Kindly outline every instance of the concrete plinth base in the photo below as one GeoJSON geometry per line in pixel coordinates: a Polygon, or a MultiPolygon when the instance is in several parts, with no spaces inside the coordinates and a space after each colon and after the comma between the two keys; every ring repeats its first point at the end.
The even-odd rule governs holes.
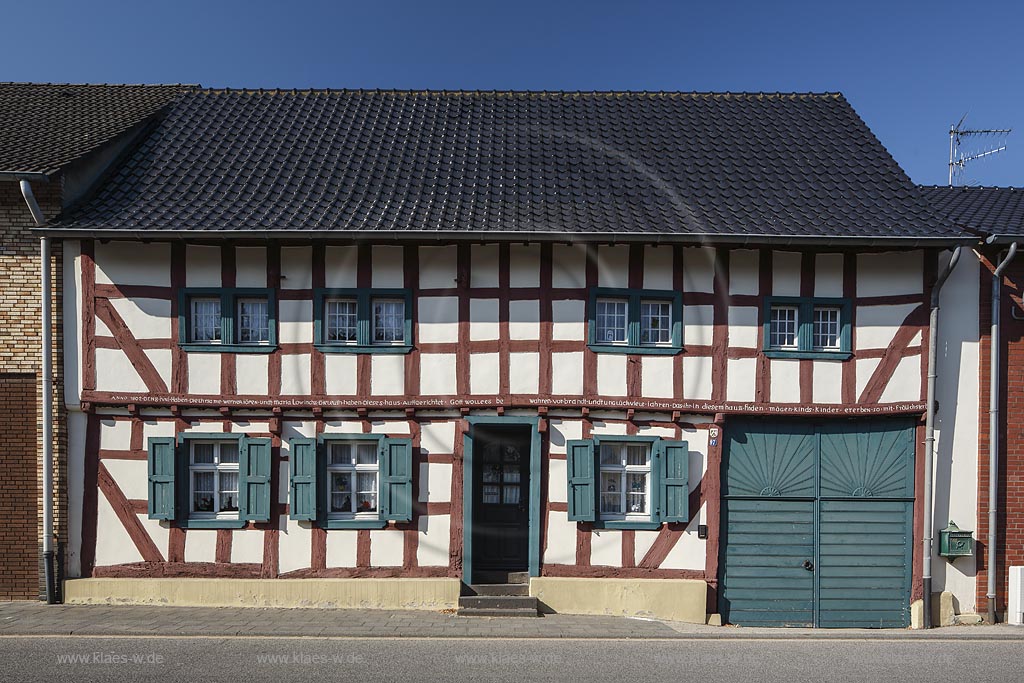
{"type": "Polygon", "coordinates": [[[90,578],[67,580],[64,587],[65,604],[124,604],[225,607],[348,608],[407,610],[414,609],[435,610],[456,608],[460,592],[460,581],[456,578],[257,579],[195,578],[90,578]]]}
{"type": "Polygon", "coordinates": [[[707,622],[706,606],[707,582],[700,580],[674,579],[625,579],[534,577],[530,579],[530,595],[537,597],[543,610],[569,614],[583,614],[650,617],[699,624],[707,622]]]}

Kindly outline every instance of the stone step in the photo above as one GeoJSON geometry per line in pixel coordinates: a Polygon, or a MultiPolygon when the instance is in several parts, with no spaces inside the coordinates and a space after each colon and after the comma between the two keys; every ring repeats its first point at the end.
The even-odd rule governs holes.
{"type": "Polygon", "coordinates": [[[473,572],[474,584],[529,584],[529,572],[523,571],[483,570],[473,572]]]}
{"type": "Polygon", "coordinates": [[[463,596],[459,598],[460,615],[463,609],[513,610],[532,610],[535,614],[538,610],[538,602],[536,597],[516,595],[479,595],[475,596],[463,596]]]}
{"type": "Polygon", "coordinates": [[[459,616],[474,617],[529,617],[536,618],[541,616],[536,609],[500,609],[478,608],[461,608],[457,611],[459,616]]]}
{"type": "Polygon", "coordinates": [[[465,588],[467,595],[490,596],[527,596],[529,593],[529,584],[473,584],[465,588]]]}

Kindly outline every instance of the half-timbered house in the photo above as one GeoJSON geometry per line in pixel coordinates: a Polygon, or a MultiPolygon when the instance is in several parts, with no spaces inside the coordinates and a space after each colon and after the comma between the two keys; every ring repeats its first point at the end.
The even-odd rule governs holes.
{"type": "MultiPolygon", "coordinates": [[[[914,186],[840,94],[537,93],[201,90],[183,96],[95,194],[46,228],[64,241],[64,307],[75,312],[65,330],[72,520],[68,562],[69,600],[454,607],[461,592],[494,597],[486,584],[524,582],[543,610],[648,615],[703,622],[710,613],[739,624],[906,626],[924,591],[925,420],[932,294],[952,247],[969,240],[935,217],[914,186]]],[[[940,445],[973,436],[976,469],[977,398],[954,391],[940,422],[940,445]],[[975,421],[961,424],[956,401],[975,421]]],[[[962,607],[973,608],[973,569],[961,580],[949,573],[933,590],[957,590],[962,607]]],[[[956,388],[974,371],[943,352],[936,370],[956,388]]],[[[462,603],[471,609],[505,604],[484,599],[462,603]]]]}

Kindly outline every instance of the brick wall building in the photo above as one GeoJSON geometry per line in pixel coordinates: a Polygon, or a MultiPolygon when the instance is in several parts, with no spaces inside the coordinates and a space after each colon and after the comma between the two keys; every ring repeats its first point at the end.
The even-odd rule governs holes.
{"type": "MultiPolygon", "coordinates": [[[[5,558],[0,568],[0,599],[28,599],[37,597],[43,589],[40,567],[42,536],[42,465],[39,456],[42,444],[41,363],[40,250],[39,238],[31,233],[33,220],[16,182],[0,183],[0,422],[5,426],[0,438],[0,463],[5,474],[0,480],[0,515],[6,522],[0,529],[0,556],[5,558]]],[[[54,520],[59,544],[67,540],[67,517],[65,440],[59,400],[63,390],[61,336],[56,325],[53,333],[54,393],[52,398],[54,413],[54,520]]],[[[61,183],[36,183],[36,196],[46,217],[55,216],[60,210],[61,183]]],[[[61,304],[56,292],[62,276],[60,242],[52,248],[51,279],[54,321],[61,318],[61,304]]]]}
{"type": "MultiPolygon", "coordinates": [[[[1000,385],[1004,390],[1000,398],[1000,419],[997,509],[997,555],[996,612],[1002,614],[1007,608],[1009,567],[1024,565],[1024,424],[1018,419],[1024,410],[1024,317],[1022,297],[1024,290],[1024,259],[1017,257],[1004,272],[1000,319],[1001,353],[1000,363],[1001,369],[1000,385]]],[[[990,253],[983,260],[979,290],[981,294],[980,334],[983,342],[980,372],[982,397],[980,423],[979,498],[981,502],[977,527],[979,569],[977,587],[979,610],[987,609],[987,586],[988,576],[986,540],[989,532],[988,508],[989,462],[989,404],[991,317],[991,284],[994,267],[1005,254],[990,253]]]]}
{"type": "MultiPolygon", "coordinates": [[[[19,186],[19,180],[28,180],[45,218],[50,221],[91,191],[111,163],[138,141],[151,121],[182,91],[182,86],[122,86],[1,83],[0,88],[0,422],[5,427],[0,434],[0,518],[0,599],[32,599],[44,593],[42,565],[42,448],[41,271],[39,235],[33,233],[34,221],[19,186]]],[[[60,241],[54,239],[51,245],[52,334],[53,476],[53,531],[59,577],[69,523],[64,395],[61,288],[63,256],[60,241]]]]}

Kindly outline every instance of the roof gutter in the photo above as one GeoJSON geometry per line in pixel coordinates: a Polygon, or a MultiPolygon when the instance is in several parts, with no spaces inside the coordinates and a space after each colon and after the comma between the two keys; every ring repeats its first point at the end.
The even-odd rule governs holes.
{"type": "Polygon", "coordinates": [[[989,484],[987,558],[986,565],[987,569],[987,617],[990,624],[996,624],[997,548],[998,472],[1000,441],[999,423],[1000,419],[1000,371],[1001,367],[1000,354],[1000,326],[1002,275],[1005,270],[1015,258],[1018,247],[1018,242],[1012,242],[1005,256],[999,263],[993,273],[991,287],[990,360],[989,416],[989,484]]]}
{"type": "Polygon", "coordinates": [[[49,174],[41,172],[0,171],[0,181],[12,181],[19,182],[25,180],[30,181],[49,182],[50,178],[49,174]]]}
{"type": "Polygon", "coordinates": [[[644,232],[618,233],[607,232],[577,233],[545,231],[497,231],[493,232],[434,230],[326,230],[291,229],[237,230],[229,228],[212,230],[203,229],[191,230],[84,229],[43,226],[37,232],[59,237],[149,241],[189,239],[200,240],[263,241],[269,239],[302,241],[329,240],[387,242],[471,241],[476,242],[513,241],[672,244],[726,244],[737,247],[770,245],[799,247],[810,246],[890,248],[895,246],[906,248],[937,248],[978,243],[978,237],[972,235],[932,237],[789,236],[700,233],[644,232]]]}
{"type": "MultiPolygon", "coordinates": [[[[54,605],[57,601],[56,579],[53,542],[54,536],[53,513],[53,453],[52,444],[53,426],[52,405],[53,401],[52,370],[51,267],[49,235],[45,233],[40,238],[41,298],[41,342],[42,384],[41,395],[42,417],[42,441],[41,466],[43,477],[43,556],[46,602],[54,605]]],[[[45,217],[38,204],[28,180],[20,179],[21,192],[36,225],[45,225],[45,217]]]]}

